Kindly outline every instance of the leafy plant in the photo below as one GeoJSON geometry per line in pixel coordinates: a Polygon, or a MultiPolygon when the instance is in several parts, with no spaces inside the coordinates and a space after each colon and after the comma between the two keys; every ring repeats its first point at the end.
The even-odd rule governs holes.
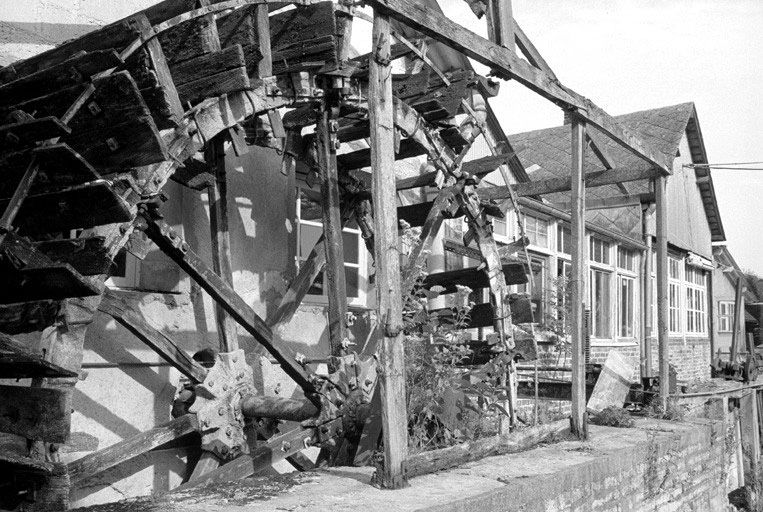
{"type": "Polygon", "coordinates": [[[599,413],[592,415],[590,422],[597,425],[627,428],[634,425],[634,420],[624,408],[608,406],[599,413]]]}

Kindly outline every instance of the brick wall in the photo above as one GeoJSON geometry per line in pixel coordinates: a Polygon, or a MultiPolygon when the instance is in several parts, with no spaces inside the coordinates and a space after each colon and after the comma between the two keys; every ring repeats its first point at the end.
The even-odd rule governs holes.
{"type": "MultiPolygon", "coordinates": [[[[669,362],[676,369],[679,380],[690,382],[696,380],[706,380],[710,378],[710,365],[711,361],[710,342],[709,338],[669,338],[669,362]]],[[[593,345],[591,349],[591,363],[603,364],[611,350],[617,351],[633,364],[634,371],[634,378],[638,380],[639,350],[639,345],[593,345]]],[[[539,361],[541,366],[570,366],[571,362],[570,346],[560,348],[558,345],[539,344],[539,361]]],[[[655,375],[659,373],[658,356],[658,343],[656,337],[652,341],[652,364],[655,375]]],[[[547,376],[559,378],[562,374],[549,372],[547,376]]]]}
{"type": "MultiPolygon", "coordinates": [[[[503,480],[507,485],[504,491],[489,493],[454,506],[441,509],[451,511],[481,510],[485,512],[496,510],[521,510],[525,512],[609,512],[613,511],[674,512],[730,512],[736,510],[728,503],[728,494],[737,484],[729,475],[737,471],[734,460],[735,441],[733,430],[724,428],[724,421],[697,420],[700,422],[673,423],[638,420],[636,428],[624,429],[592,427],[591,439],[597,446],[592,451],[605,453],[583,463],[573,464],[559,460],[557,469],[547,475],[503,480]],[[627,449],[620,447],[622,436],[629,436],[634,443],[627,449]]],[[[535,452],[535,459],[545,459],[542,450],[535,452]]]]}

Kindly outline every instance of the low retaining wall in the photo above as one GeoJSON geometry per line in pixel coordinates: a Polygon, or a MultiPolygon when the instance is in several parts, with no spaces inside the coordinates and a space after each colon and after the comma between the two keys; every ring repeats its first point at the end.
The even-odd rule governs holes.
{"type": "Polygon", "coordinates": [[[421,511],[444,512],[485,512],[515,510],[525,512],[574,511],[585,512],[638,511],[681,512],[720,512],[736,510],[728,504],[727,493],[737,486],[735,463],[736,441],[733,431],[725,428],[723,421],[699,420],[679,423],[640,419],[632,429],[591,426],[589,442],[564,441],[517,454],[491,457],[451,470],[412,479],[408,488],[396,491],[383,491],[370,486],[372,468],[335,468],[330,470],[234,482],[128,503],[89,510],[203,511],[271,511],[275,510],[357,512],[421,511]]]}

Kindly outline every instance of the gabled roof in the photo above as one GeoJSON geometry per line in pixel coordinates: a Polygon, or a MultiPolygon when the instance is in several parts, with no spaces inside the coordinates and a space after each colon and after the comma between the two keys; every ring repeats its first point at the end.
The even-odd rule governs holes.
{"type": "MultiPolygon", "coordinates": [[[[694,104],[690,102],[654,109],[635,112],[613,117],[625,127],[641,136],[644,141],[665,154],[668,161],[672,161],[678,151],[682,136],[686,133],[691,151],[692,163],[708,163],[694,104]]],[[[510,135],[509,139],[515,147],[524,146],[517,156],[526,169],[535,169],[528,173],[532,181],[569,176],[571,157],[571,133],[568,125],[510,135]]],[[[703,177],[698,183],[713,241],[724,241],[725,237],[716,200],[711,176],[707,168],[696,168],[695,172],[698,178],[703,177]]],[[[649,169],[649,164],[623,148],[594,127],[588,126],[589,130],[596,131],[607,152],[619,168],[636,170],[649,169]]],[[[590,198],[605,198],[622,194],[615,184],[586,190],[590,198]]],[[[591,151],[586,151],[586,172],[603,170],[604,166],[591,151]]],[[[650,192],[650,185],[647,180],[639,182],[630,182],[626,185],[630,193],[650,192]]],[[[569,193],[548,194],[546,198],[553,202],[568,202],[569,193]]],[[[607,216],[618,213],[610,211],[607,216]]]]}

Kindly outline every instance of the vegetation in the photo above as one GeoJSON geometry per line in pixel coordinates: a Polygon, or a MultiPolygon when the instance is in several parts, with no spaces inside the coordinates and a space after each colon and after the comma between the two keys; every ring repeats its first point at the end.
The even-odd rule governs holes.
{"type": "Polygon", "coordinates": [[[609,406],[598,413],[591,416],[590,422],[597,425],[625,428],[630,427],[634,425],[634,420],[624,408],[609,406]]]}

